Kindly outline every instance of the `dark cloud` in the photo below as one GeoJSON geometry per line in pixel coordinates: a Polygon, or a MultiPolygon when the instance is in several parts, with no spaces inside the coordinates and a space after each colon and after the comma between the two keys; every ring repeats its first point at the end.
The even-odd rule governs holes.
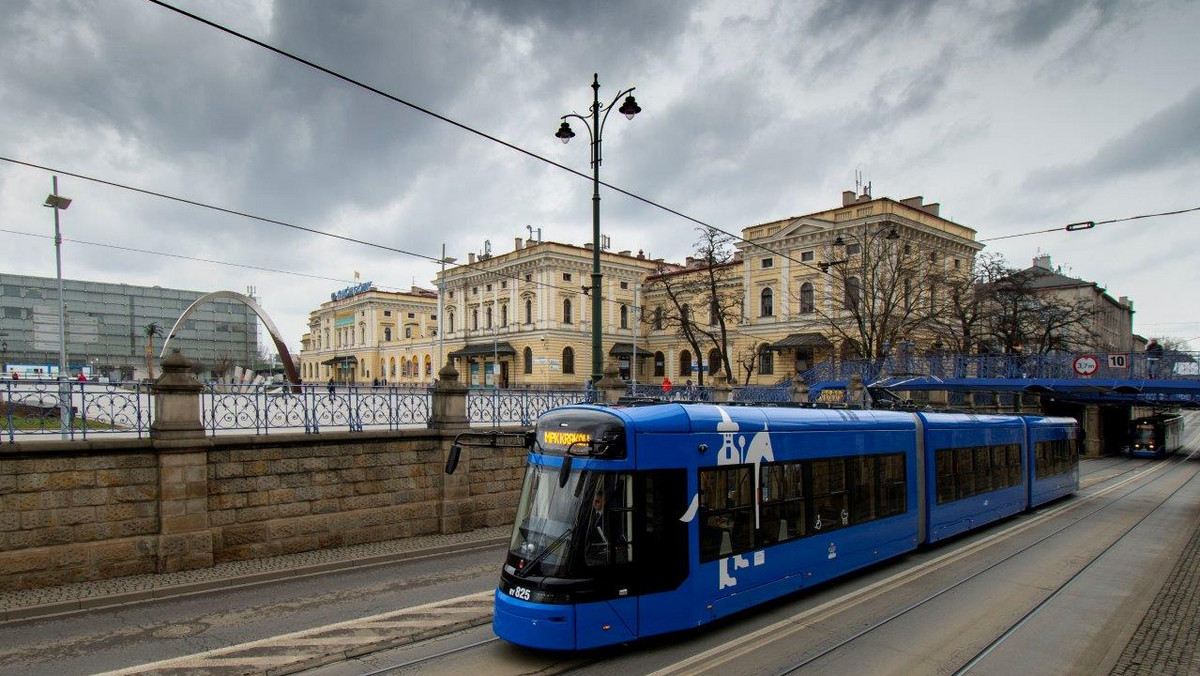
{"type": "Polygon", "coordinates": [[[1075,165],[1065,165],[1035,172],[1026,182],[1026,186],[1067,185],[1095,184],[1144,173],[1188,166],[1200,162],[1200,87],[1195,87],[1179,101],[1164,108],[1139,124],[1124,135],[1104,143],[1091,158],[1075,165]]]}

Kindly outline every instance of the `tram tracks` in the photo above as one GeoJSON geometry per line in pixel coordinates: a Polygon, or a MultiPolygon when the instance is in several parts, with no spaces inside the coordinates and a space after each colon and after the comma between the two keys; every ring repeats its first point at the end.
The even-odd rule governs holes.
{"type": "MultiPolygon", "coordinates": [[[[1112,499],[978,571],[883,617],[786,667],[769,672],[776,676],[791,675],[860,641],[900,618],[928,606],[935,600],[1046,542],[1158,481],[1184,461],[1179,459],[1170,465],[1156,464],[1074,501],[1044,511],[1033,518],[1011,526],[971,544],[879,581],[867,587],[835,599],[684,660],[653,672],[648,676],[682,676],[716,672],[772,644],[780,645],[802,632],[816,628],[834,617],[1000,542],[1008,539],[1064,513],[1083,506],[1086,502],[1101,498],[1149,474],[1158,473],[1147,481],[1112,499]]],[[[1183,485],[1191,481],[1198,472],[1193,472],[1183,485]]],[[[1141,467],[1118,474],[1123,476],[1141,467]]]]}

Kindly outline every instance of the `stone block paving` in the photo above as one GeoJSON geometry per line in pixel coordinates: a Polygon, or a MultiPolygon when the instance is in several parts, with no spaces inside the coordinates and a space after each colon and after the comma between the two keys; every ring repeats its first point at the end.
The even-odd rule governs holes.
{"type": "Polygon", "coordinates": [[[0,592],[0,622],[48,616],[244,585],[274,581],[299,576],[388,562],[475,545],[504,543],[511,533],[511,526],[496,526],[463,533],[422,536],[249,560],[220,563],[209,568],[169,573],[143,574],[43,588],[0,592]]]}
{"type": "Polygon", "coordinates": [[[1198,525],[1175,567],[1171,572],[1111,673],[1112,676],[1200,676],[1200,525],[1198,525]]]}

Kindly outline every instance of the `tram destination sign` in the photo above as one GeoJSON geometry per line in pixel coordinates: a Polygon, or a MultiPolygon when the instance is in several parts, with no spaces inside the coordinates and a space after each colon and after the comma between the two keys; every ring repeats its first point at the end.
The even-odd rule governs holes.
{"type": "Polygon", "coordinates": [[[331,293],[331,301],[336,301],[351,297],[369,291],[372,286],[372,282],[368,281],[345,288],[335,292],[331,293]]]}

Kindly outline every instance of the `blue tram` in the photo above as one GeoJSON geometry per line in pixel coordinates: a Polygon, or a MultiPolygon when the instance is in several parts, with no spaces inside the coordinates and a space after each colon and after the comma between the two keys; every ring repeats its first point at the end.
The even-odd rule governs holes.
{"type": "Polygon", "coordinates": [[[1129,442],[1127,448],[1131,457],[1150,458],[1162,458],[1177,451],[1182,445],[1184,424],[1182,415],[1171,413],[1161,413],[1156,415],[1135,419],[1130,423],[1129,442]]]}
{"type": "Polygon", "coordinates": [[[1076,423],[1073,419],[1029,416],[943,414],[853,410],[667,404],[632,408],[571,406],[544,413],[527,442],[532,447],[511,541],[495,596],[494,631],[501,638],[524,646],[561,650],[586,649],[693,627],[1000,519],[1078,490],[1076,423]]]}

